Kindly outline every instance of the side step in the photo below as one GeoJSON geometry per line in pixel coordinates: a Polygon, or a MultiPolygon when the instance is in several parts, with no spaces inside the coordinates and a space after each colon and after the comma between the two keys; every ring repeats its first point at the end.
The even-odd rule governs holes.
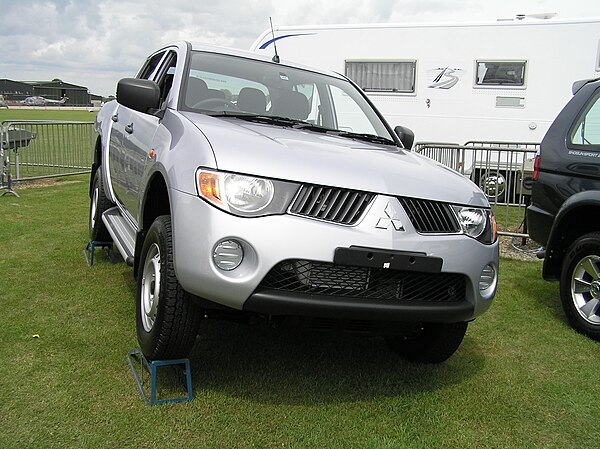
{"type": "Polygon", "coordinates": [[[136,231],[128,220],[122,216],[117,206],[103,212],[102,219],[118,250],[125,261],[128,265],[133,266],[135,245],[135,237],[136,231]]]}

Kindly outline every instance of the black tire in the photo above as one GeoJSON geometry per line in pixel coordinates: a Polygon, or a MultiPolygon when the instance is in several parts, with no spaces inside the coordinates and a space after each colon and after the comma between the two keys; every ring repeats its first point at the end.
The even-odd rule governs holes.
{"type": "Polygon", "coordinates": [[[171,221],[167,214],[156,218],[147,233],[141,253],[140,266],[137,282],[136,309],[136,323],[138,342],[143,353],[149,360],[186,358],[191,350],[196,339],[201,317],[201,311],[193,301],[190,294],[185,291],[177,280],[174,269],[171,221]],[[159,282],[154,282],[158,276],[159,282]]]}
{"type": "Polygon", "coordinates": [[[596,232],[585,235],[574,242],[567,253],[563,261],[560,282],[560,292],[562,307],[571,326],[579,332],[595,340],[600,341],[600,233],[596,232]]]}
{"type": "Polygon", "coordinates": [[[112,202],[107,197],[103,186],[102,173],[102,168],[100,165],[96,170],[94,176],[92,186],[90,193],[89,230],[90,239],[96,241],[107,242],[111,242],[112,239],[101,217],[104,212],[114,206],[112,202]]]}
{"type": "Polygon", "coordinates": [[[416,327],[414,332],[408,335],[400,336],[386,337],[386,341],[388,346],[391,350],[409,361],[421,363],[439,363],[443,362],[453,355],[460,345],[464,337],[468,326],[468,322],[459,322],[457,323],[425,323],[416,327]]]}
{"type": "Polygon", "coordinates": [[[487,197],[490,203],[494,204],[498,203],[502,203],[506,201],[509,187],[507,184],[506,173],[502,171],[492,169],[490,170],[481,170],[478,175],[478,180],[477,184],[487,197]]]}

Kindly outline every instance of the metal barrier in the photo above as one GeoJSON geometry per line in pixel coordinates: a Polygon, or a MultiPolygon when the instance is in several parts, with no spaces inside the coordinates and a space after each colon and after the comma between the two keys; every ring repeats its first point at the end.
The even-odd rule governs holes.
{"type": "Polygon", "coordinates": [[[534,159],[540,145],[536,143],[498,142],[477,142],[471,141],[463,145],[426,142],[415,144],[415,151],[437,161],[469,178],[480,187],[492,205],[499,225],[499,234],[515,237],[528,238],[525,216],[526,208],[529,204],[533,179],[533,167],[534,159]]]}
{"type": "Polygon", "coordinates": [[[93,122],[39,121],[11,121],[3,121],[0,125],[0,154],[3,160],[2,171],[2,187],[5,187],[5,178],[16,181],[72,175],[89,172],[91,165],[91,150],[94,139],[94,133],[93,122]]]}

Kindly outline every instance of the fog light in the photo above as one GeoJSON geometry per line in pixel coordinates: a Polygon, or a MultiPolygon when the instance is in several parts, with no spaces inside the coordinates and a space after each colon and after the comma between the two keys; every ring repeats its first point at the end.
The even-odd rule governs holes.
{"type": "Polygon", "coordinates": [[[484,291],[489,289],[491,287],[495,286],[497,279],[497,274],[495,268],[491,264],[487,264],[483,269],[480,275],[479,286],[480,291],[484,291]]]}
{"type": "Polygon", "coordinates": [[[244,255],[243,249],[240,243],[235,240],[222,240],[215,248],[213,254],[213,261],[218,268],[225,271],[231,271],[237,268],[242,262],[244,255]]]}

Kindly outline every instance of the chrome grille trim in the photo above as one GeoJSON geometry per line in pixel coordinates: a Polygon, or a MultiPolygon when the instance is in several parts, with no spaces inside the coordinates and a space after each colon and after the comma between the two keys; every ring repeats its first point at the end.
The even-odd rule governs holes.
{"type": "Polygon", "coordinates": [[[290,214],[312,218],[344,225],[353,225],[357,223],[375,196],[375,194],[332,187],[311,185],[304,184],[301,188],[291,206],[289,210],[290,214]]]}
{"type": "Polygon", "coordinates": [[[398,199],[418,233],[436,233],[440,234],[447,233],[459,233],[461,229],[453,210],[449,204],[433,201],[412,198],[400,197],[398,199]]]}

